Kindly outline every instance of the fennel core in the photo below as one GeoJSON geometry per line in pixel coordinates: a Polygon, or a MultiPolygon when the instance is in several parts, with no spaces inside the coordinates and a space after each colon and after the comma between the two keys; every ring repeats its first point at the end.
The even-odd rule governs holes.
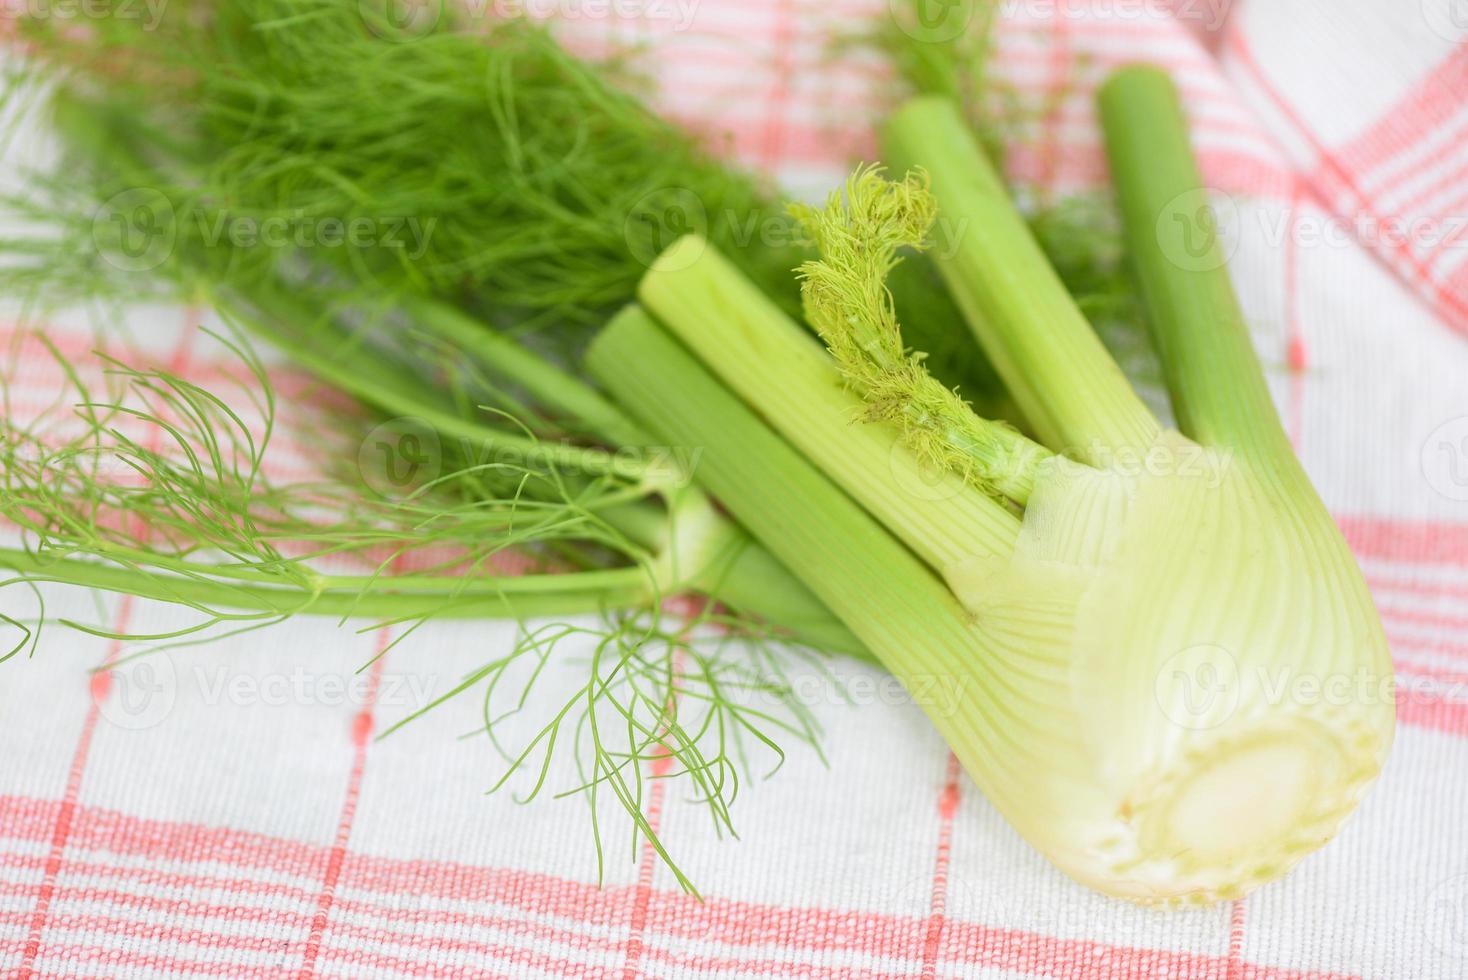
{"type": "Polygon", "coordinates": [[[1049,268],[954,105],[938,98],[916,99],[896,115],[885,133],[888,159],[915,172],[897,184],[860,171],[841,195],[801,218],[821,230],[822,259],[805,271],[807,313],[835,357],[823,353],[705,242],[685,238],[643,280],[640,301],[601,333],[587,355],[592,373],[661,440],[707,447],[698,478],[909,687],[940,676],[963,695],[955,708],[928,712],[975,782],[1021,834],[1069,876],[1102,892],[1145,902],[1205,902],[1236,897],[1279,876],[1334,835],[1378,773],[1391,744],[1395,709],[1376,682],[1341,692],[1334,680],[1391,678],[1386,641],[1358,568],[1284,439],[1222,266],[1199,274],[1170,263],[1154,231],[1167,201],[1201,187],[1172,84],[1158,71],[1133,69],[1108,84],[1102,103],[1125,219],[1181,430],[1165,430],[1137,398],[1049,268]],[[1016,453],[1020,438],[938,395],[886,335],[895,327],[882,284],[896,245],[924,233],[935,208],[968,230],[937,261],[985,350],[1025,408],[1044,445],[1016,453]],[[953,477],[942,493],[920,493],[912,479],[935,455],[953,477]],[[1310,679],[1336,697],[1299,696],[1279,678],[1310,679]],[[1215,478],[1197,479],[1179,462],[1201,457],[1215,478]],[[1120,462],[1131,453],[1162,464],[1134,470],[1120,462]]]}

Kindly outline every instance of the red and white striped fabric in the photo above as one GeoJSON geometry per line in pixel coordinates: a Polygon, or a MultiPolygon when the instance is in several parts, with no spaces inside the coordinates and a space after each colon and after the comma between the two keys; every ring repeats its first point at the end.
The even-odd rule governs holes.
{"type": "MultiPolygon", "coordinates": [[[[1086,893],[1035,856],[971,786],[916,708],[879,696],[851,705],[813,695],[830,762],[797,750],[774,780],[745,787],[733,811],[742,840],[718,840],[696,809],[654,783],[653,818],[706,900],[684,897],[648,848],[613,847],[599,888],[582,805],[483,796],[497,770],[482,745],[454,738],[473,726],[476,705],[443,709],[381,742],[370,736],[510,643],[509,626],[435,624],[356,675],[394,637],[312,620],[142,662],[119,677],[90,670],[125,653],[118,643],[53,629],[35,657],[0,666],[0,972],[21,977],[281,976],[1219,978],[1468,977],[1468,421],[1468,9],[1463,0],[1254,0],[1230,10],[1226,0],[999,0],[1003,76],[1054,107],[1030,127],[1010,163],[1021,182],[1068,191],[1106,180],[1090,92],[1110,66],[1143,58],[1170,67],[1184,88],[1205,170],[1236,243],[1232,265],[1280,406],[1301,455],[1364,565],[1393,641],[1401,684],[1399,743],[1380,785],[1340,838],[1281,881],[1232,906],[1185,912],[1149,911],[1086,893]]],[[[886,12],[885,0],[654,0],[633,4],[563,3],[569,37],[586,46],[633,38],[657,44],[670,113],[731,134],[737,154],[804,193],[827,189],[872,145],[866,107],[881,104],[885,80],[873,61],[828,62],[825,39],[886,12]]],[[[137,601],[56,591],[48,611],[147,635],[178,627],[181,613],[137,601]]],[[[211,368],[203,355],[154,317],[146,337],[186,372],[211,368]]]]}

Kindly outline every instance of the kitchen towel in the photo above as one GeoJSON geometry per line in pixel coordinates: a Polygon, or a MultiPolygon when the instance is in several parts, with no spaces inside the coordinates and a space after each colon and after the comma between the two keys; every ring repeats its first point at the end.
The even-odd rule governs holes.
{"type": "MultiPolygon", "coordinates": [[[[1247,899],[1208,909],[1156,911],[1101,897],[1070,882],[1026,846],[968,781],[919,711],[876,670],[846,661],[796,674],[799,695],[821,725],[824,756],[796,745],[772,779],[748,778],[732,811],[739,839],[719,838],[680,782],[649,782],[648,815],[702,898],[685,895],[646,842],[610,833],[601,883],[582,803],[485,794],[503,767],[483,741],[458,737],[476,726],[477,704],[454,702],[383,740],[374,736],[516,641],[511,624],[430,624],[389,649],[399,632],[313,619],[130,661],[137,644],[50,628],[35,655],[0,664],[0,973],[21,977],[411,977],[1194,978],[1379,977],[1450,980],[1468,975],[1468,293],[1468,4],[1455,0],[998,0],[996,69],[1026,112],[1007,162],[1011,178],[1033,198],[1104,190],[1107,172],[1092,98],[1110,68],[1140,59],[1165,65],[1178,79],[1258,350],[1295,446],[1365,569],[1394,647],[1401,728],[1382,780],[1337,840],[1247,899]]],[[[649,47],[662,87],[659,105],[802,197],[824,193],[873,150],[872,117],[896,89],[879,60],[830,43],[891,15],[887,0],[556,0],[530,10],[560,16],[567,43],[591,54],[632,43],[649,47]]],[[[229,358],[194,329],[208,311],[152,311],[133,326],[140,345],[184,375],[228,384],[229,358]]],[[[189,621],[186,612],[131,599],[47,588],[48,615],[99,623],[115,634],[162,634],[189,621]]],[[[43,348],[11,333],[17,405],[45,406],[62,386],[43,348]]],[[[976,16],[974,0],[929,0],[929,23],[960,30],[976,16]]],[[[284,438],[273,469],[310,468],[311,449],[284,438]]],[[[83,357],[91,337],[61,320],[48,334],[83,357]]],[[[12,587],[0,593],[12,616],[33,600],[12,587]]]]}

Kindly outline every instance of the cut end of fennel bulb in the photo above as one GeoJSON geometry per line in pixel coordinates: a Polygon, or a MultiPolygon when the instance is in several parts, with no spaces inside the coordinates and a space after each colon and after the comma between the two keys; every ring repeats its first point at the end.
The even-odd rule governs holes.
{"type": "Polygon", "coordinates": [[[1152,782],[1145,779],[1117,806],[1111,835],[1100,840],[1094,852],[1063,868],[1099,890],[1146,903],[1207,903],[1235,899],[1283,875],[1303,858],[1332,839],[1370,785],[1380,768],[1376,740],[1369,727],[1299,718],[1260,719],[1237,730],[1196,738],[1182,750],[1178,764],[1152,782]]]}
{"type": "Polygon", "coordinates": [[[1183,898],[1231,899],[1277,876],[1333,837],[1375,775],[1369,731],[1338,733],[1332,726],[1301,718],[1260,721],[1244,729],[1195,746],[1175,777],[1162,780],[1146,801],[1138,801],[1130,821],[1145,852],[1152,854],[1164,881],[1194,881],[1193,890],[1183,898]]]}
{"type": "Polygon", "coordinates": [[[971,560],[947,570],[947,582],[971,613],[982,653],[971,678],[976,710],[950,738],[969,772],[1015,827],[1064,872],[1096,890],[1148,904],[1205,903],[1233,899],[1279,876],[1334,836],[1379,773],[1393,739],[1394,703],[1390,657],[1370,596],[1344,540],[1303,478],[1163,432],[1145,454],[1103,466],[1080,465],[1059,456],[1043,465],[1013,554],[971,560]]]}

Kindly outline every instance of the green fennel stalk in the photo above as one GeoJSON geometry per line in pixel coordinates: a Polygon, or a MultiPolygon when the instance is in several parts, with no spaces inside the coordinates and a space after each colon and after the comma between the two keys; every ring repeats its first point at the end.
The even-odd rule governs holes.
{"type": "Polygon", "coordinates": [[[1249,339],[1196,160],[1178,148],[1187,144],[1186,125],[1174,86],[1159,68],[1137,67],[1116,73],[1100,92],[1099,106],[1120,205],[1124,213],[1130,253],[1148,309],[1153,337],[1165,366],[1168,387],[1180,426],[1204,442],[1228,446],[1290,471],[1298,468],[1249,339]]]}
{"type": "Polygon", "coordinates": [[[878,363],[893,364],[890,347],[870,340],[892,328],[880,281],[889,265],[862,250],[873,238],[828,234],[819,275],[806,274],[806,303],[819,323],[834,360],[796,354],[791,327],[773,310],[746,302],[749,285],[704,242],[676,244],[642,286],[649,309],[694,352],[681,347],[643,312],[624,313],[593,345],[589,362],[605,385],[658,436],[709,446],[699,478],[916,692],[938,684],[958,699],[924,706],[977,784],[1018,830],[1063,871],[1098,890],[1151,903],[1232,899],[1280,875],[1332,837],[1378,773],[1392,741],[1391,663],[1379,621],[1350,552],[1278,432],[1236,305],[1224,302],[1225,272],[1195,283],[1166,265],[1150,193],[1196,191],[1185,130],[1177,113],[1156,132],[1152,110],[1170,97],[1164,75],[1125,75],[1106,91],[1108,138],[1114,143],[1129,237],[1158,320],[1159,345],[1184,431],[1164,430],[1135,396],[1055,277],[955,109],[929,97],[898,113],[887,135],[896,155],[927,174],[883,189],[876,172],[863,172],[813,220],[839,233],[885,217],[895,241],[921,227],[932,204],[957,232],[937,259],[979,337],[1055,454],[1025,453],[1024,512],[1007,544],[937,514],[967,499],[993,528],[1011,512],[989,494],[1013,473],[1008,453],[942,454],[964,485],[943,500],[892,496],[881,461],[936,430],[1000,437],[959,403],[937,399],[909,362],[898,366],[908,388],[872,386],[872,366],[852,351],[879,350],[878,363]],[[1243,407],[1214,396],[1231,376],[1244,381],[1243,407]],[[1209,353],[1218,353],[1223,381],[1202,378],[1209,353]],[[934,524],[949,524],[955,543],[935,548],[934,524]],[[1128,155],[1146,118],[1149,153],[1128,155]]]}
{"type": "Polygon", "coordinates": [[[1120,448],[1140,449],[1151,444],[1158,425],[1067,292],[1012,203],[1006,188],[984,157],[956,106],[944,99],[923,96],[906,104],[887,124],[884,144],[890,164],[904,170],[923,168],[930,176],[938,211],[952,222],[941,224],[935,250],[938,265],[973,329],[1030,423],[1047,444],[1090,462],[1120,448]]]}

